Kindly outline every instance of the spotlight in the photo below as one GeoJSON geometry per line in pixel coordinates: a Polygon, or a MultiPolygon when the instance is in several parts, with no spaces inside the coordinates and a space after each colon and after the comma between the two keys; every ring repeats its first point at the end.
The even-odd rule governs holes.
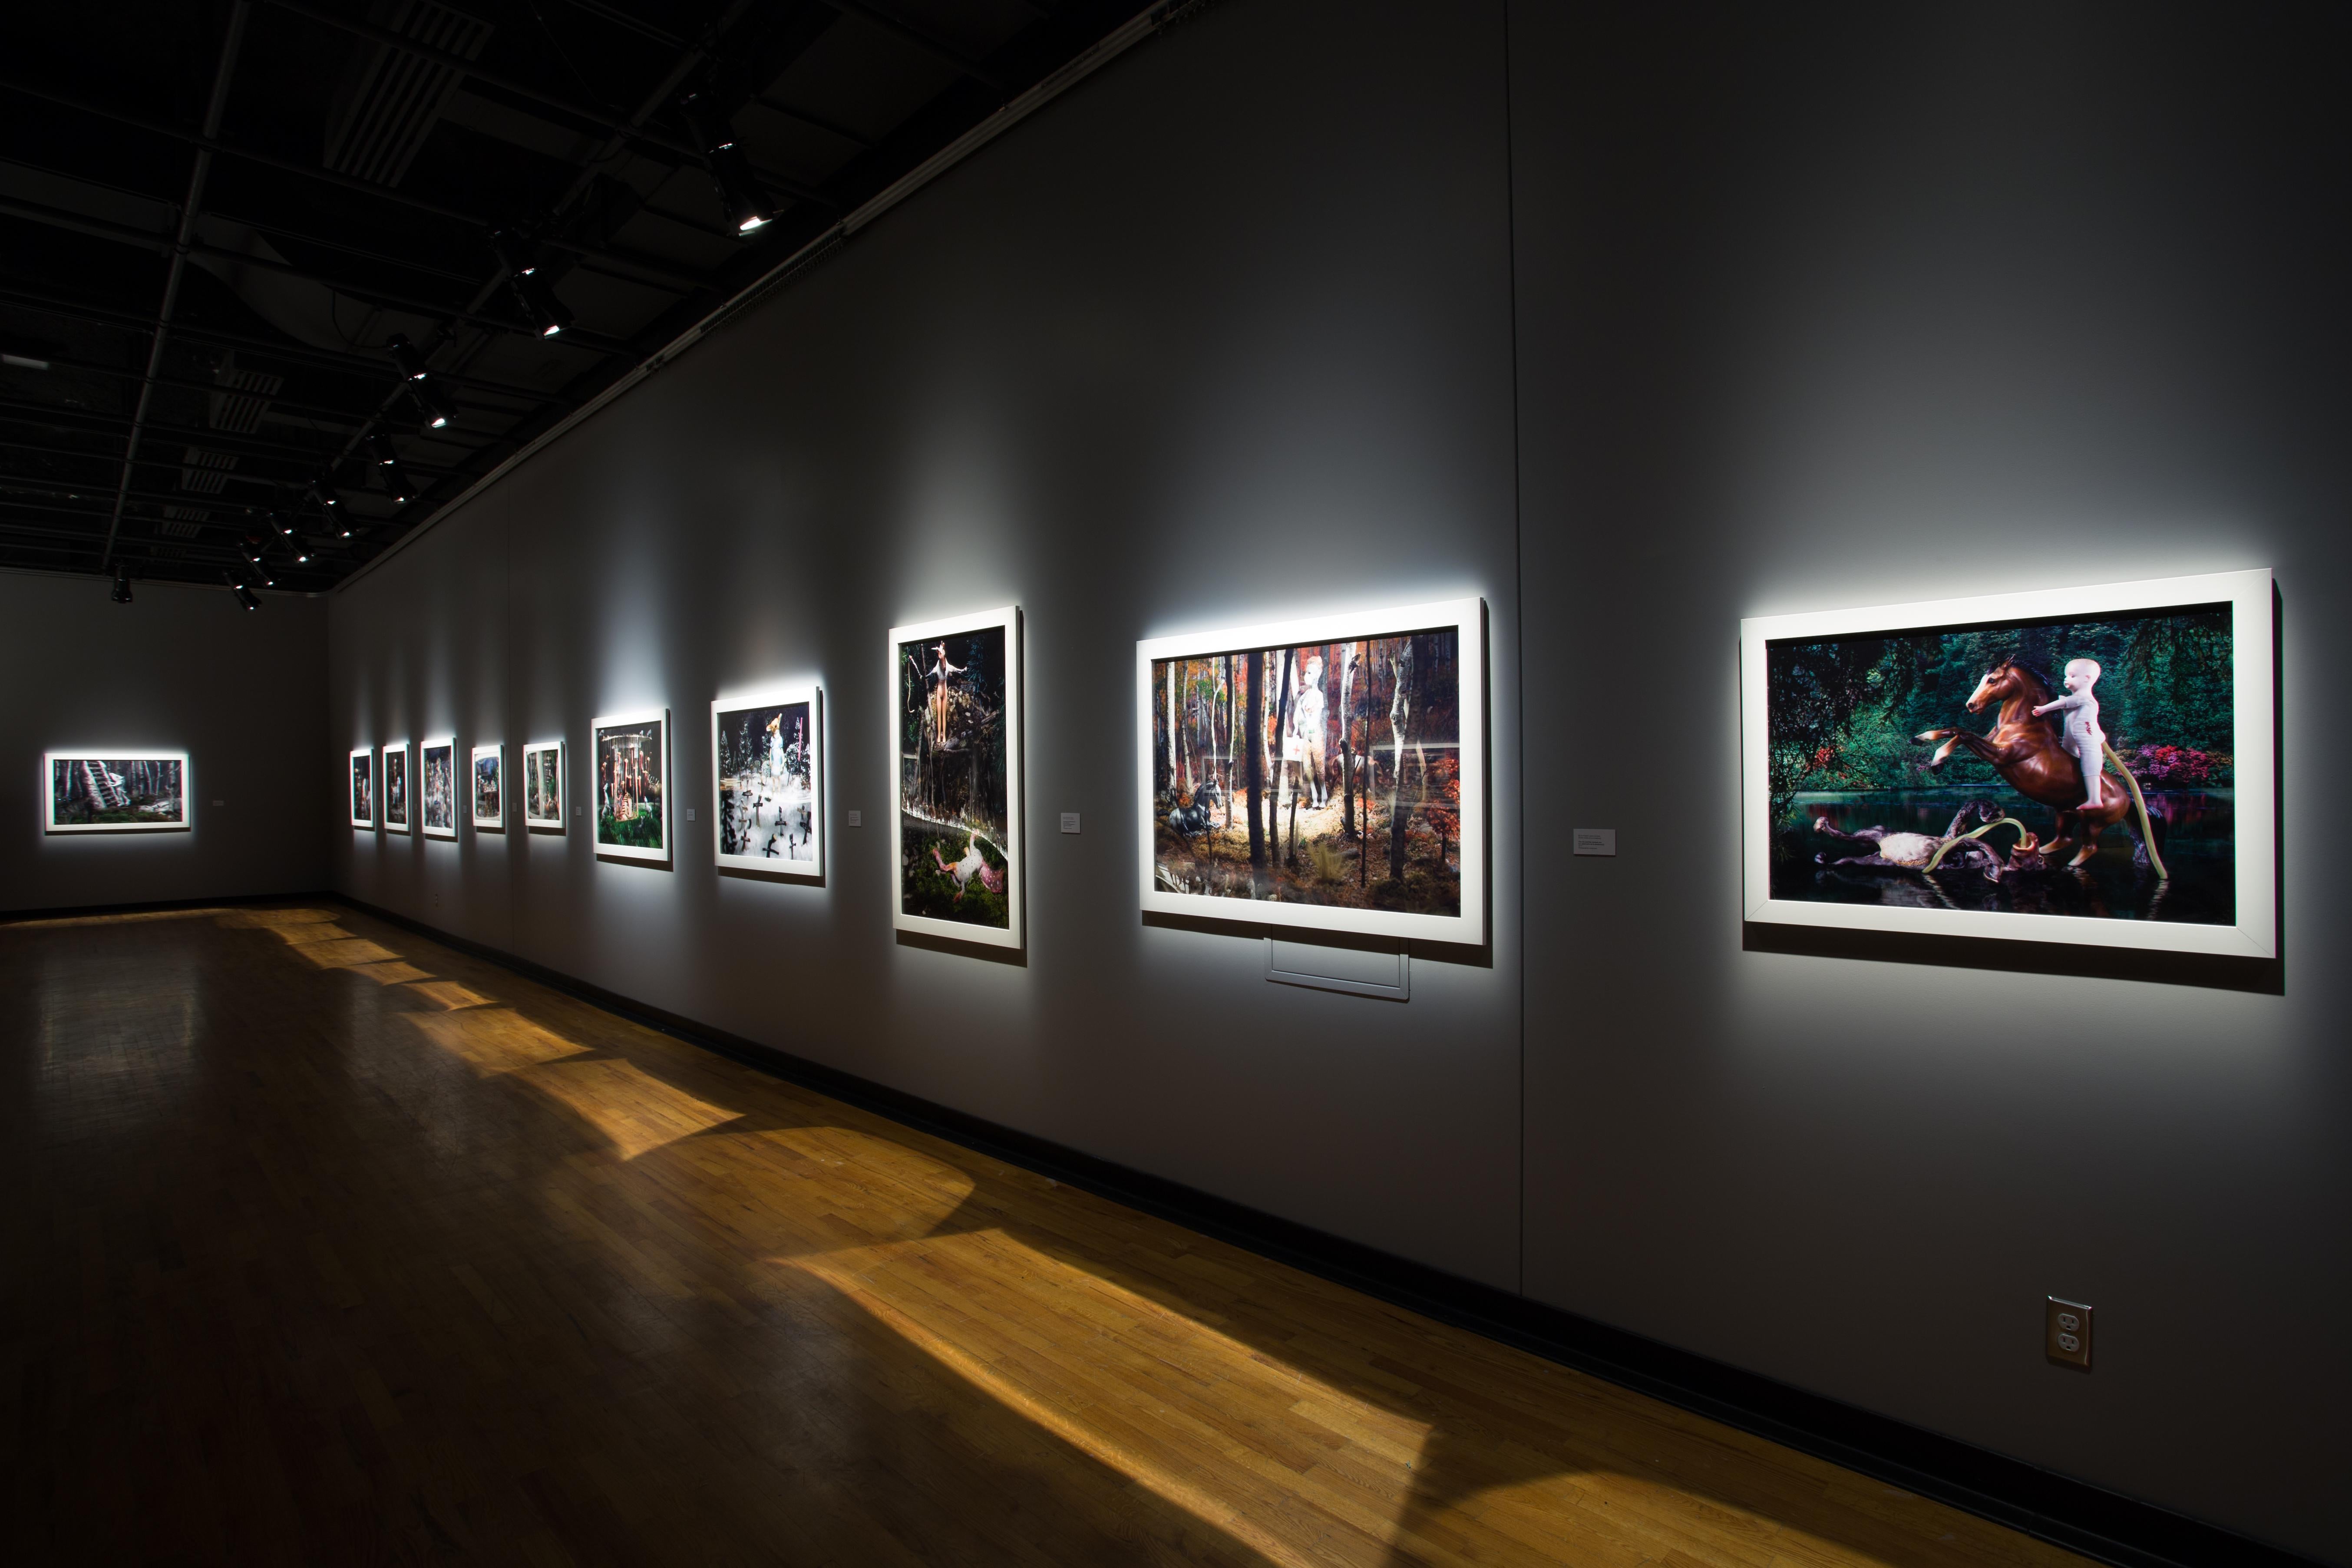
{"type": "Polygon", "coordinates": [[[340,503],[340,497],[331,479],[322,476],[311,481],[308,488],[309,494],[316,500],[331,519],[338,515],[337,509],[340,503]]]}
{"type": "Polygon", "coordinates": [[[430,374],[424,353],[403,333],[395,332],[388,339],[387,346],[421,413],[426,428],[444,429],[454,423],[455,415],[448,403],[430,383],[430,374]]]}
{"type": "Polygon", "coordinates": [[[245,610],[251,611],[260,608],[260,600],[243,581],[224,571],[223,577],[231,588],[237,602],[245,610]]]}
{"type": "Polygon", "coordinates": [[[241,541],[238,547],[240,554],[252,565],[260,567],[265,541],[258,535],[247,534],[241,541]]]}
{"type": "Polygon", "coordinates": [[[112,603],[127,605],[134,601],[127,564],[117,564],[115,571],[110,596],[112,603]]]}
{"type": "Polygon", "coordinates": [[[752,233],[774,219],[774,208],[757,178],[728,121],[714,114],[705,97],[696,93],[683,101],[679,108],[697,144],[702,148],[726,216],[740,235],[752,233]]]}
{"type": "Polygon", "coordinates": [[[538,265],[521,241],[511,234],[502,230],[492,237],[492,246],[508,275],[508,284],[523,311],[543,336],[554,336],[574,324],[574,316],[556,296],[544,279],[538,276],[538,265]]]}
{"type": "Polygon", "coordinates": [[[378,433],[369,437],[367,445],[380,469],[386,494],[397,504],[404,505],[415,499],[416,493],[399,460],[396,449],[388,436],[378,433]]]}
{"type": "Polygon", "coordinates": [[[274,510],[268,514],[270,526],[280,537],[291,541],[295,532],[295,520],[291,514],[283,510],[274,510]]]}
{"type": "Polygon", "coordinates": [[[454,412],[448,404],[424,381],[413,381],[408,384],[409,390],[418,408],[425,427],[436,430],[448,428],[454,422],[454,412]]]}
{"type": "Polygon", "coordinates": [[[394,332],[388,341],[387,345],[404,378],[410,381],[424,381],[428,374],[424,356],[404,333],[394,332]]]}

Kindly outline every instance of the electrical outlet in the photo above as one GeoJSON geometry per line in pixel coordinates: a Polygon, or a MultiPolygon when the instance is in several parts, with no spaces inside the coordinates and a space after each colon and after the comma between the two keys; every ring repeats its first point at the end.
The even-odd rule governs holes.
{"type": "Polygon", "coordinates": [[[2045,1325],[2045,1354],[2052,1363],[2090,1371],[2092,1363],[2093,1309],[2089,1305],[2068,1301],[2052,1297],[2046,1299],[2045,1325]]]}

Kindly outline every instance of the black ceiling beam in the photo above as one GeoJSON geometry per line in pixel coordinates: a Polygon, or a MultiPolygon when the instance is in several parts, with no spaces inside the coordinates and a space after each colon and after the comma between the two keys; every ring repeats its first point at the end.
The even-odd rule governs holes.
{"type": "MultiPolygon", "coordinates": [[[[0,76],[0,88],[231,157],[403,206],[488,234],[509,226],[502,220],[456,208],[316,165],[240,144],[114,106],[99,103],[51,87],[0,76]]],[[[597,248],[549,237],[541,242],[576,256],[599,255],[597,248]]],[[[740,237],[719,226],[699,228],[709,236],[738,241],[740,237]]]]}
{"type": "MultiPolygon", "coordinates": [[[[265,459],[282,460],[318,472],[331,460],[325,453],[264,440],[254,437],[149,420],[145,428],[157,437],[167,437],[214,450],[265,459]]],[[[0,398],[0,419],[82,430],[110,431],[126,429],[131,421],[124,416],[0,398]]],[[[411,464],[404,458],[404,465],[429,473],[445,474],[459,471],[436,465],[411,464]]]]}
{"type": "MultiPolygon", "coordinates": [[[[189,323],[174,329],[176,337],[214,346],[250,350],[292,363],[307,363],[320,369],[375,380],[387,374],[398,374],[390,360],[296,342],[290,340],[273,341],[224,328],[189,323]]],[[[14,306],[124,331],[144,331],[142,319],[100,303],[40,294],[16,286],[0,288],[0,306],[14,306]]],[[[468,374],[436,371],[436,379],[532,404],[568,400],[535,389],[468,374]]]]}
{"type": "MultiPolygon", "coordinates": [[[[108,564],[127,500],[135,457],[168,346],[171,324],[177,306],[180,286],[191,251],[212,158],[209,149],[200,149],[194,158],[185,196],[180,205],[180,219],[152,330],[152,348],[131,416],[118,491],[100,560],[100,570],[108,564]]],[[[203,126],[206,138],[218,135],[249,14],[248,0],[233,0],[203,126]]]]}
{"type": "MultiPolygon", "coordinates": [[[[245,391],[214,383],[168,375],[161,378],[161,385],[202,394],[256,397],[268,404],[270,407],[313,418],[362,423],[377,417],[376,410],[362,408],[341,408],[303,403],[279,395],[245,391]]],[[[53,366],[118,379],[138,379],[137,371],[49,353],[45,358],[53,366]]],[[[465,433],[453,425],[439,433],[446,437],[465,433]]],[[[485,405],[450,401],[460,408],[480,408],[485,405]]]]}
{"type": "Polygon", "coordinates": [[[756,92],[748,101],[772,112],[794,120],[849,143],[862,151],[870,151],[875,144],[871,139],[835,121],[819,117],[756,92]]]}
{"type": "MultiPolygon", "coordinates": [[[[482,329],[538,337],[537,328],[524,322],[478,315],[454,305],[420,300],[413,297],[331,279],[292,264],[192,240],[176,246],[164,236],[14,198],[0,197],[0,213],[163,255],[203,255],[291,276],[369,304],[424,316],[459,320],[482,329]]],[[[631,352],[631,344],[602,334],[572,328],[568,340],[607,353],[631,352]]]]}
{"type": "Polygon", "coordinates": [[[889,14],[863,0],[819,0],[835,12],[855,16],[898,37],[962,74],[1003,94],[1010,90],[1003,77],[930,31],[889,14]]]}
{"type": "MultiPolygon", "coordinates": [[[[163,491],[134,489],[128,493],[134,502],[203,510],[208,513],[251,520],[265,518],[273,511],[293,510],[299,499],[290,491],[287,500],[277,506],[257,502],[237,502],[202,493],[163,491]]],[[[79,487],[43,477],[0,472],[0,493],[16,493],[28,490],[76,499],[91,492],[90,487],[79,487]]],[[[165,466],[142,461],[141,467],[165,466]]]]}
{"type": "MultiPolygon", "coordinates": [[[[339,15],[294,0],[261,0],[264,4],[446,68],[475,81],[577,122],[581,126],[625,139],[642,155],[668,154],[656,159],[676,166],[704,163],[706,151],[645,127],[618,121],[600,108],[581,105],[537,86],[360,18],[339,15]]],[[[761,178],[802,199],[838,210],[838,205],[820,191],[784,175],[761,171],[761,178]]]]}

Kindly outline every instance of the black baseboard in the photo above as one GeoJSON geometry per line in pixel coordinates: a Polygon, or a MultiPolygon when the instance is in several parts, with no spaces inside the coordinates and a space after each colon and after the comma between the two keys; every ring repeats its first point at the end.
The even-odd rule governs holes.
{"type": "Polygon", "coordinates": [[[656,1008],[582,979],[339,893],[322,896],[510,970],[617,1015],[789,1081],[1434,1319],[1516,1347],[2121,1568],[2320,1568],[2313,1560],[2136,1499],[1487,1286],[1461,1279],[1144,1173],[1126,1168],[656,1008]]]}
{"type": "Polygon", "coordinates": [[[0,910],[0,925],[36,921],[84,918],[98,919],[119,916],[179,912],[213,908],[258,907],[291,901],[327,900],[350,902],[334,892],[322,890],[255,893],[179,900],[0,910]]]}

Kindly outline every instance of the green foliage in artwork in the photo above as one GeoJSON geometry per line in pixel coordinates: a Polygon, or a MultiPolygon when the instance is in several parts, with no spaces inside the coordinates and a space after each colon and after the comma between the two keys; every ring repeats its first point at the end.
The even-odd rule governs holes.
{"type": "Polygon", "coordinates": [[[2144,754],[2155,786],[2222,788],[2233,782],[2232,633],[2226,607],[2194,613],[1772,646],[1768,651],[1769,788],[1774,819],[1794,822],[1797,794],[1994,785],[1998,778],[1990,765],[1959,749],[1931,773],[1927,767],[1935,747],[1913,738],[1929,729],[1990,730],[1991,713],[1969,714],[1965,705],[1985,671],[2004,658],[2015,657],[2041,670],[2056,692],[2068,659],[2092,658],[2104,670],[2095,690],[2109,743],[2139,772],[2144,754]]]}
{"type": "MultiPolygon", "coordinates": [[[[942,838],[911,832],[907,835],[901,880],[902,911],[908,915],[1001,930],[1010,929],[1008,894],[988,888],[990,879],[1009,889],[1005,858],[984,840],[972,839],[987,867],[987,877],[973,875],[960,890],[952,875],[936,859],[932,849],[949,843],[942,838]]],[[[949,846],[949,852],[961,853],[960,847],[949,846]]]]}
{"type": "Polygon", "coordinates": [[[659,817],[652,811],[641,811],[628,819],[618,819],[608,811],[599,811],[597,841],[601,844],[632,847],[658,848],[663,845],[659,817]]]}

